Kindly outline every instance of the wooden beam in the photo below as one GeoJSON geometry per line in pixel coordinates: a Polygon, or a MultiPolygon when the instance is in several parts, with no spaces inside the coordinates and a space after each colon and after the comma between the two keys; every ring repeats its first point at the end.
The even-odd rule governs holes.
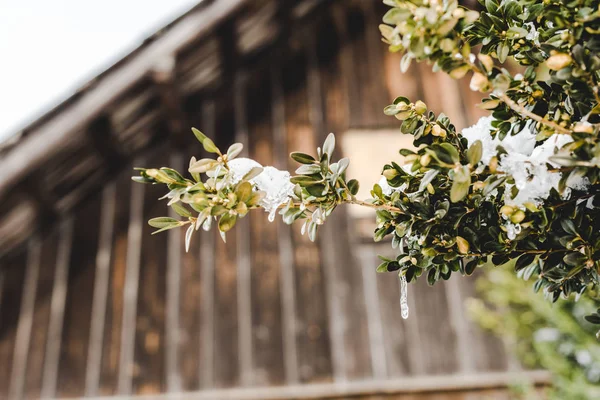
{"type": "Polygon", "coordinates": [[[44,360],[43,375],[41,391],[41,398],[52,398],[56,395],[56,390],[63,329],[65,305],[68,285],[68,276],[73,238],[73,229],[74,221],[72,216],[68,216],[61,224],[59,231],[59,240],[54,279],[54,285],[51,300],[51,312],[46,345],[46,351],[44,360]]]}
{"type": "Polygon", "coordinates": [[[471,351],[473,340],[469,326],[470,321],[464,315],[465,308],[464,299],[462,295],[459,280],[462,277],[456,276],[452,276],[446,283],[446,294],[448,311],[452,327],[456,335],[456,352],[458,360],[460,372],[467,373],[476,371],[476,366],[473,351],[471,351]]]}
{"type": "Polygon", "coordinates": [[[366,315],[368,323],[369,341],[372,369],[373,367],[373,375],[375,379],[384,379],[388,377],[385,347],[385,341],[382,318],[380,308],[380,302],[376,278],[375,269],[371,266],[374,255],[372,251],[365,252],[358,252],[360,258],[359,263],[361,267],[365,300],[366,311],[366,315]]]}
{"type": "Polygon", "coordinates": [[[97,117],[111,104],[146,76],[155,66],[157,61],[174,54],[193,43],[196,39],[212,30],[224,20],[240,9],[249,0],[231,0],[227,1],[205,1],[206,5],[198,8],[184,17],[162,35],[155,39],[113,70],[109,71],[91,88],[86,90],[74,101],[31,132],[11,151],[0,160],[0,194],[5,192],[27,172],[40,166],[49,158],[61,149],[64,142],[83,132],[88,124],[97,117]]]}
{"type": "MultiPolygon", "coordinates": [[[[173,229],[168,232],[167,251],[166,301],[165,308],[165,364],[166,386],[167,392],[181,392],[181,378],[179,370],[178,343],[179,343],[180,325],[179,313],[180,305],[181,272],[182,262],[181,229],[173,229]]],[[[181,171],[185,170],[184,168],[183,155],[179,152],[173,152],[170,157],[169,161],[171,166],[176,170],[181,171]]],[[[169,217],[179,219],[180,217],[170,207],[169,212],[169,217]]]]}
{"type": "MultiPolygon", "coordinates": [[[[481,373],[465,375],[444,375],[413,377],[389,380],[356,381],[341,383],[326,383],[299,385],[292,385],[279,387],[243,388],[212,390],[194,392],[178,393],[177,400],[249,400],[336,399],[359,398],[363,397],[371,399],[375,396],[398,396],[414,394],[434,394],[471,393],[475,394],[479,391],[489,389],[507,389],[516,383],[527,382],[539,387],[551,385],[551,376],[549,372],[537,370],[518,373],[499,372],[481,373]]],[[[173,398],[173,394],[143,396],[111,396],[110,400],[168,400],[173,398]]],[[[84,400],[106,400],[106,398],[87,398],[84,400]]]]}
{"type": "Polygon", "coordinates": [[[90,333],[86,371],[85,390],[86,396],[92,397],[97,395],[99,386],[102,357],[102,352],[107,303],[108,290],[110,278],[110,268],[116,204],[116,183],[112,182],[103,189],[102,199],[99,242],[96,257],[96,273],[94,283],[94,287],[90,333]]]}
{"type": "Polygon", "coordinates": [[[152,78],[156,85],[160,98],[162,110],[165,118],[169,133],[169,137],[174,144],[180,148],[184,148],[188,140],[189,125],[187,117],[183,109],[181,98],[177,85],[176,75],[177,71],[176,55],[169,55],[158,62],[152,72],[152,78]]]}
{"type": "MultiPolygon", "coordinates": [[[[296,336],[298,331],[296,313],[296,300],[294,276],[294,260],[291,228],[280,219],[277,219],[278,239],[278,247],[281,267],[280,282],[282,324],[283,328],[282,336],[284,351],[284,359],[286,383],[290,385],[299,383],[299,374],[296,336]]],[[[282,85],[281,68],[280,63],[272,63],[270,72],[272,93],[271,95],[272,107],[273,148],[275,165],[282,167],[287,165],[288,159],[286,139],[284,90],[282,85]]]]}
{"type": "MultiPolygon", "coordinates": [[[[123,395],[130,395],[132,391],[132,381],[134,370],[134,359],[135,335],[139,281],[139,274],[142,244],[142,234],[144,199],[144,185],[132,184],[131,188],[129,225],[127,236],[127,245],[126,268],[123,301],[123,314],[121,336],[121,343],[118,372],[117,393],[123,395]]],[[[144,159],[137,159],[133,165],[145,165],[144,159]]]]}
{"type": "MultiPolygon", "coordinates": [[[[200,376],[200,387],[205,388],[209,388],[214,386],[214,359],[215,355],[214,342],[214,322],[215,292],[214,288],[215,278],[215,235],[214,226],[210,232],[200,231],[200,255],[199,259],[201,264],[201,292],[202,296],[200,306],[202,310],[201,329],[201,367],[199,372],[200,376]]],[[[202,120],[209,135],[214,135],[214,131],[216,126],[216,108],[213,101],[206,101],[202,106],[202,120]]]]}
{"type": "Polygon", "coordinates": [[[21,306],[18,324],[16,334],[16,340],[12,366],[9,399],[13,399],[17,400],[22,398],[24,393],[25,378],[27,373],[27,362],[29,351],[33,322],[35,302],[40,264],[41,248],[41,239],[36,234],[29,242],[27,252],[27,262],[25,279],[22,294],[21,306]]]}
{"type": "MultiPolygon", "coordinates": [[[[242,386],[248,386],[252,384],[254,379],[253,369],[252,318],[251,283],[251,258],[249,217],[239,220],[237,228],[237,296],[238,318],[238,342],[240,380],[242,386]]],[[[241,72],[236,74],[233,93],[235,129],[235,141],[241,143],[248,152],[249,149],[248,131],[246,109],[246,76],[241,72]]]]}
{"type": "MultiPolygon", "coordinates": [[[[344,340],[346,321],[340,302],[335,276],[335,255],[329,249],[333,248],[333,229],[331,225],[325,224],[320,230],[318,237],[320,248],[324,273],[329,321],[329,332],[334,382],[343,382],[347,380],[346,371],[346,354],[344,348],[344,340]]],[[[309,107],[309,118],[312,126],[313,134],[317,143],[322,143],[325,137],[325,123],[323,113],[324,109],[322,87],[320,76],[316,45],[316,32],[312,31],[307,34],[306,42],[307,64],[307,83],[309,107]]]]}
{"type": "Polygon", "coordinates": [[[110,172],[118,170],[126,158],[119,149],[118,143],[113,134],[114,130],[113,129],[111,119],[107,114],[100,116],[91,122],[87,130],[87,133],[91,140],[93,147],[100,157],[105,160],[105,165],[107,165],[110,172]]]}

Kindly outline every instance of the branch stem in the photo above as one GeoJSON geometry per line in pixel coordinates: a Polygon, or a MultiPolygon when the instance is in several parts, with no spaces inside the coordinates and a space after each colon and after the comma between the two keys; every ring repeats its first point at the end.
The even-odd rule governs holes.
{"type": "Polygon", "coordinates": [[[499,98],[509,107],[513,110],[535,121],[553,129],[557,132],[563,134],[571,134],[571,131],[569,129],[565,128],[554,122],[540,116],[528,110],[524,107],[513,100],[508,96],[504,93],[494,93],[499,98]]]}

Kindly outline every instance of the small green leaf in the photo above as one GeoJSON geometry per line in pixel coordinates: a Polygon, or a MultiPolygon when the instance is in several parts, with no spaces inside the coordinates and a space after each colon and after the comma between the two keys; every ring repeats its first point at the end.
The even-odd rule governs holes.
{"type": "Polygon", "coordinates": [[[299,175],[310,175],[317,174],[321,173],[321,167],[318,165],[311,164],[313,165],[302,165],[298,168],[296,169],[295,173],[299,175]]]}
{"type": "Polygon", "coordinates": [[[335,135],[331,132],[327,137],[323,145],[323,153],[328,155],[330,158],[335,148],[335,135]]]}
{"type": "Polygon", "coordinates": [[[355,179],[351,179],[351,180],[347,182],[348,189],[349,189],[351,194],[354,195],[355,195],[358,193],[359,189],[359,182],[355,179]]]}
{"type": "Polygon", "coordinates": [[[149,225],[156,228],[163,228],[171,226],[178,226],[180,225],[180,221],[173,218],[167,217],[159,217],[151,219],[148,222],[149,225]]]}
{"type": "Polygon", "coordinates": [[[244,181],[237,186],[236,192],[235,192],[238,199],[240,203],[246,203],[251,198],[252,194],[252,188],[253,190],[252,184],[246,181],[244,181]]]}
{"type": "Polygon", "coordinates": [[[298,152],[294,152],[290,154],[291,158],[299,163],[304,164],[311,164],[316,163],[316,162],[315,158],[310,155],[304,153],[298,152]]]}
{"type": "Polygon", "coordinates": [[[171,208],[179,215],[183,217],[188,218],[192,216],[192,213],[184,206],[181,203],[177,202],[171,204],[171,208]]]}
{"type": "Polygon", "coordinates": [[[244,181],[248,181],[256,177],[262,173],[264,169],[261,167],[253,167],[250,171],[243,176],[242,180],[244,181]]]}
{"type": "Polygon", "coordinates": [[[218,225],[219,231],[224,232],[226,232],[230,230],[235,225],[237,218],[237,216],[229,213],[225,213],[220,219],[218,225]]]}
{"type": "Polygon", "coordinates": [[[457,236],[456,238],[456,242],[459,253],[464,254],[468,254],[470,246],[469,242],[461,236],[457,236]]]}
{"type": "Polygon", "coordinates": [[[206,158],[195,162],[191,165],[190,166],[188,170],[191,173],[204,173],[214,168],[220,164],[217,161],[213,159],[206,158]]]}
{"type": "Polygon", "coordinates": [[[298,184],[302,186],[305,186],[316,185],[322,182],[322,180],[320,180],[307,176],[295,176],[290,179],[290,182],[294,184],[298,184]]]}
{"type": "Polygon", "coordinates": [[[191,128],[192,131],[199,142],[203,144],[204,140],[207,139],[207,136],[202,133],[202,132],[195,128],[191,128]]]}
{"type": "Polygon", "coordinates": [[[220,154],[220,152],[219,150],[211,139],[207,138],[206,138],[203,143],[203,146],[206,151],[210,153],[215,153],[220,154]]]}
{"type": "Polygon", "coordinates": [[[227,152],[227,159],[230,160],[234,159],[236,157],[240,154],[243,149],[243,145],[240,143],[233,143],[229,148],[227,152]]]}
{"type": "Polygon", "coordinates": [[[477,165],[480,161],[482,156],[483,148],[481,140],[476,140],[469,148],[467,152],[467,156],[470,164],[473,166],[477,166],[477,165]]]}
{"type": "Polygon", "coordinates": [[[189,250],[190,244],[193,232],[194,232],[195,227],[192,223],[188,228],[186,232],[185,239],[185,248],[186,254],[189,250]]]}
{"type": "Polygon", "coordinates": [[[458,180],[455,180],[452,185],[451,189],[450,198],[453,203],[459,202],[465,198],[468,194],[470,186],[470,180],[468,181],[462,182],[458,180]]]}
{"type": "Polygon", "coordinates": [[[376,272],[381,273],[388,272],[387,268],[388,264],[388,262],[386,261],[384,261],[377,267],[376,272]]]}

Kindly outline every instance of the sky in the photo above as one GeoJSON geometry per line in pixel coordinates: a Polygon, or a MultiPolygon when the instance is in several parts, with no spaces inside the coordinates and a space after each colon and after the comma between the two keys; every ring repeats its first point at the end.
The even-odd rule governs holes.
{"type": "Polygon", "coordinates": [[[147,37],[197,4],[201,0],[0,0],[0,142],[7,138],[68,97],[89,80],[137,47],[147,37]]]}

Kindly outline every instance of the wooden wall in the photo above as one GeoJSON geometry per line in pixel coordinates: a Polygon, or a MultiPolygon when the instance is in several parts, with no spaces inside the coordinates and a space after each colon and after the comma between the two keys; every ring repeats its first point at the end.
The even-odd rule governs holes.
{"type": "MultiPolygon", "coordinates": [[[[261,387],[390,380],[451,374],[468,375],[508,371],[510,364],[499,341],[484,334],[466,318],[461,303],[473,293],[473,279],[454,279],[429,288],[423,280],[409,287],[410,319],[400,319],[398,282],[395,274],[375,274],[376,254],[394,253],[388,244],[370,245],[355,234],[357,229],[343,209],[336,212],[312,244],[297,227],[269,221],[256,211],[229,233],[226,246],[214,231],[195,235],[189,254],[183,251],[183,232],[175,231],[153,236],[146,220],[166,213],[162,188],[131,183],[131,166],[175,166],[184,170],[191,155],[202,156],[200,145],[190,141],[164,141],[129,164],[116,178],[59,223],[49,234],[32,237],[24,250],[0,261],[0,398],[72,397],[187,392],[244,387],[261,387]]],[[[217,96],[191,95],[185,100],[185,122],[200,128],[224,146],[235,140],[245,143],[247,154],[261,163],[294,169],[286,154],[291,150],[312,152],[330,130],[341,137],[347,128],[387,128],[397,126],[397,121],[383,115],[382,110],[397,94],[423,100],[436,112],[443,110],[462,128],[480,115],[473,106],[477,96],[443,75],[432,74],[428,65],[413,65],[406,75],[399,74],[399,55],[390,54],[380,41],[377,26],[383,9],[364,1],[334,2],[304,33],[272,52],[266,67],[235,70],[231,86],[217,96]]],[[[439,395],[436,399],[465,398],[439,395]]]]}

